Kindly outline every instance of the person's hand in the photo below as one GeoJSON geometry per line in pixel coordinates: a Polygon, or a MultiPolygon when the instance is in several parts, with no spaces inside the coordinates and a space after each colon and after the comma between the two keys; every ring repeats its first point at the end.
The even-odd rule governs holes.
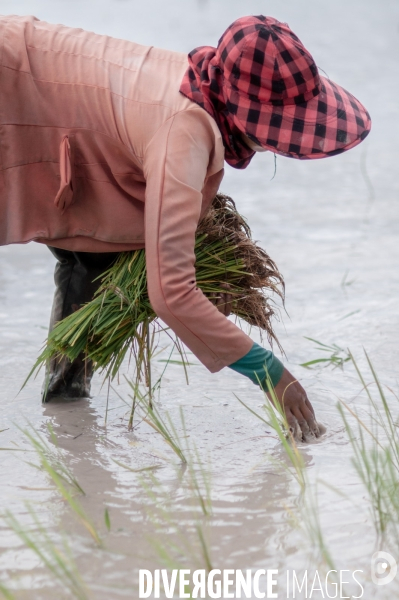
{"type": "MultiPolygon", "coordinates": [[[[276,396],[284,410],[289,428],[293,436],[296,441],[307,441],[319,437],[326,432],[326,428],[321,424],[317,423],[314,410],[309,400],[305,391],[300,384],[287,369],[285,369],[279,382],[274,389],[276,396]]],[[[269,399],[273,402],[272,396],[268,393],[269,399]]]]}
{"type": "Polygon", "coordinates": [[[219,293],[210,295],[209,298],[219,311],[227,317],[231,314],[233,297],[231,293],[229,293],[230,287],[228,284],[221,284],[220,287],[227,291],[219,293]]]}

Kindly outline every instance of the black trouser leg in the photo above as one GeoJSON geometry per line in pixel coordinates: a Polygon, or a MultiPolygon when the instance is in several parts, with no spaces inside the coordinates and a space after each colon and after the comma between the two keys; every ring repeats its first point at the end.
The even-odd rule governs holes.
{"type": "MultiPolygon", "coordinates": [[[[100,281],[93,281],[111,266],[117,255],[116,253],[95,253],[75,252],[49,247],[50,250],[57,259],[54,278],[56,287],[53,304],[49,330],[51,331],[56,323],[74,312],[83,304],[90,301],[98,288],[100,281]]],[[[93,371],[91,360],[85,360],[83,352],[77,359],[72,362],[65,357],[60,360],[53,359],[49,366],[44,386],[43,401],[47,401],[53,396],[86,397],[90,395],[90,384],[93,371]]]]}

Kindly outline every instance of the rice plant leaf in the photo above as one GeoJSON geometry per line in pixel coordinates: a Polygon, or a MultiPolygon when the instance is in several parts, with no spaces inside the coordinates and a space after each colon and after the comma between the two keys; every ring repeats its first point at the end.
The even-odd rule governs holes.
{"type": "Polygon", "coordinates": [[[321,359],[316,359],[309,361],[305,363],[302,363],[298,366],[307,367],[308,367],[315,364],[322,363],[331,362],[331,359],[329,358],[319,358],[321,359]]]}
{"type": "Polygon", "coordinates": [[[16,600],[16,598],[4,585],[0,584],[0,593],[2,597],[5,600],[16,600]]]}
{"type": "Polygon", "coordinates": [[[189,366],[198,366],[198,364],[196,363],[192,363],[184,361],[174,360],[163,359],[159,359],[158,362],[170,364],[172,364],[184,366],[184,365],[189,366]]]}
{"type": "Polygon", "coordinates": [[[240,403],[250,412],[260,420],[265,423],[268,427],[271,427],[271,425],[269,421],[268,421],[264,418],[258,413],[252,409],[245,403],[234,393],[235,396],[240,403]]]}
{"type": "Polygon", "coordinates": [[[37,556],[59,582],[71,592],[73,596],[79,600],[88,600],[87,592],[84,584],[77,569],[71,553],[65,542],[61,551],[53,542],[31,506],[27,503],[27,508],[36,528],[36,532],[29,532],[24,525],[22,525],[11,511],[6,511],[4,518],[7,524],[18,536],[28,549],[29,548],[37,556]]]}
{"type": "Polygon", "coordinates": [[[304,338],[315,343],[319,346],[321,346],[331,351],[332,347],[321,342],[315,339],[310,337],[304,336],[304,338]]]}
{"type": "Polygon", "coordinates": [[[104,521],[108,532],[110,532],[111,528],[111,524],[109,512],[108,508],[105,508],[104,515],[104,521]]]}
{"type": "Polygon", "coordinates": [[[157,465],[135,469],[126,464],[116,460],[117,459],[112,459],[116,464],[124,468],[125,469],[130,471],[134,473],[139,473],[158,470],[161,466],[162,465],[157,465]]]}

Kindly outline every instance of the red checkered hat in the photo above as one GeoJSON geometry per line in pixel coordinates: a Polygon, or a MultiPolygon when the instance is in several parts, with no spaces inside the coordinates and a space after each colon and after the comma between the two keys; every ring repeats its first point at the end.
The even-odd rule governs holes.
{"type": "Polygon", "coordinates": [[[370,116],[361,103],[348,92],[320,74],[312,57],[289,27],[273,18],[262,16],[251,16],[237,19],[220,38],[217,49],[199,48],[189,54],[190,67],[182,83],[181,92],[200,104],[208,110],[211,105],[214,113],[223,111],[232,132],[236,128],[262,147],[282,155],[302,159],[322,158],[338,154],[355,146],[367,136],[371,127],[370,116]]]}

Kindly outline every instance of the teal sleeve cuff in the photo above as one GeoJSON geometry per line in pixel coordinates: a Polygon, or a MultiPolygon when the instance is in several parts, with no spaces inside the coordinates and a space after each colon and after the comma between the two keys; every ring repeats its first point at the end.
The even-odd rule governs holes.
{"type": "Polygon", "coordinates": [[[254,383],[258,385],[260,381],[263,388],[267,390],[266,381],[267,377],[266,373],[268,373],[274,387],[277,385],[281,378],[284,370],[284,366],[280,360],[271,352],[254,343],[250,351],[243,357],[228,367],[249,378],[254,383]]]}

